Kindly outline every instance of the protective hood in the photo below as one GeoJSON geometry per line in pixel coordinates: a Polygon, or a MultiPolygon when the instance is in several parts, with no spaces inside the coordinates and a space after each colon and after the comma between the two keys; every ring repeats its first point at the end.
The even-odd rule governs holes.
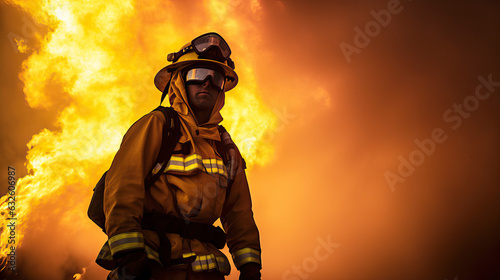
{"type": "Polygon", "coordinates": [[[211,114],[209,121],[203,124],[199,125],[193,111],[189,105],[184,82],[181,76],[181,68],[173,73],[171,83],[168,94],[169,101],[174,110],[178,112],[182,124],[185,130],[189,134],[188,138],[194,144],[193,137],[197,137],[219,141],[220,141],[220,137],[218,129],[218,125],[223,119],[219,111],[224,107],[225,95],[224,91],[220,92],[217,99],[211,114]]]}

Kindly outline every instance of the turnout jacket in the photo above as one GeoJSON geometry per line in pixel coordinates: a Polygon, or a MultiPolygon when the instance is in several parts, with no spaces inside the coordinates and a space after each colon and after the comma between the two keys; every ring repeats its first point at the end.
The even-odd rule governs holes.
{"type": "Polygon", "coordinates": [[[207,123],[199,126],[188,103],[183,81],[179,73],[175,72],[172,79],[172,84],[168,94],[171,105],[179,115],[182,135],[162,176],[150,187],[146,189],[144,185],[145,178],[153,168],[161,146],[162,132],[166,121],[164,115],[159,111],[154,111],[140,118],[127,132],[106,176],[106,185],[104,195],[104,211],[106,218],[105,227],[108,239],[98,256],[97,262],[108,269],[114,269],[113,254],[144,248],[149,259],[162,263],[159,256],[161,250],[169,249],[160,246],[160,233],[167,237],[171,245],[170,258],[178,260],[181,266],[191,265],[194,271],[210,271],[217,270],[226,275],[230,273],[230,265],[226,256],[213,245],[194,239],[183,238],[175,233],[162,233],[142,229],[141,224],[144,213],[156,211],[193,222],[212,224],[219,218],[228,237],[227,244],[237,269],[249,262],[261,264],[259,233],[253,217],[251,198],[244,168],[245,164],[237,149],[238,167],[228,196],[228,176],[227,169],[215,147],[215,141],[221,140],[217,127],[222,118],[219,112],[224,104],[224,92],[220,93],[210,119],[207,123]],[[187,145],[190,149],[189,154],[175,153],[187,145]],[[177,212],[175,203],[177,203],[181,218],[177,212]]]}

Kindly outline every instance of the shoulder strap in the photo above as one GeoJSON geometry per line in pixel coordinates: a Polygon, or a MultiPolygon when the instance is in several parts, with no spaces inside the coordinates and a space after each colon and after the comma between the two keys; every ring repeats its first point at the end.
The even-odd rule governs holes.
{"type": "MultiPolygon", "coordinates": [[[[218,126],[219,133],[221,137],[221,141],[215,141],[216,148],[218,152],[221,156],[223,160],[224,164],[228,170],[228,187],[226,191],[226,198],[229,196],[234,178],[236,170],[236,147],[226,130],[222,125],[218,126]]],[[[244,163],[243,164],[243,168],[246,168],[244,163]]],[[[243,162],[243,158],[241,158],[243,162]]]]}
{"type": "Polygon", "coordinates": [[[222,134],[227,131],[226,130],[222,125],[219,125],[218,128],[219,133],[221,137],[221,141],[215,141],[214,140],[217,151],[220,155],[222,158],[224,165],[228,166],[227,165],[229,161],[229,160],[228,156],[226,152],[226,148],[224,144],[222,138],[222,134]]]}
{"type": "Polygon", "coordinates": [[[166,123],[163,129],[162,144],[156,161],[153,168],[158,164],[162,164],[160,170],[152,176],[150,171],[147,177],[145,183],[146,188],[150,187],[161,175],[164,171],[167,165],[167,161],[171,156],[173,151],[181,136],[180,125],[180,121],[178,115],[172,107],[166,107],[160,106],[155,109],[160,111],[165,115],[166,123]]]}

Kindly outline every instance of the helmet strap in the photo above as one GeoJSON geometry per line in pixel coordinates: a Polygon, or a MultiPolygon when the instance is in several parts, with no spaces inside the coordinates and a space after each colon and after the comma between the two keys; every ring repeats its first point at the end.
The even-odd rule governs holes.
{"type": "Polygon", "coordinates": [[[164,89],[161,97],[160,105],[160,107],[167,94],[170,86],[170,84],[171,78],[166,85],[164,89]]]}

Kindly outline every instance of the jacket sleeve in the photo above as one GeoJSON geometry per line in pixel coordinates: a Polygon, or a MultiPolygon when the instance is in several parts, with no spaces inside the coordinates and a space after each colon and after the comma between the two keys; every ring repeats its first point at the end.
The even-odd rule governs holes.
{"type": "Polygon", "coordinates": [[[108,241],[112,255],[122,252],[144,248],[144,241],[141,229],[145,192],[144,179],[151,170],[155,162],[161,146],[163,126],[165,119],[154,112],[144,116],[131,126],[125,135],[118,151],[115,156],[106,176],[103,207],[106,218],[106,232],[108,236],[108,241]]]}
{"type": "Polygon", "coordinates": [[[253,217],[252,204],[247,180],[244,168],[244,162],[238,150],[237,154],[240,159],[240,163],[233,183],[232,183],[230,191],[224,205],[221,217],[222,224],[228,236],[228,246],[235,265],[239,270],[245,264],[251,262],[261,265],[261,250],[259,238],[259,232],[253,217]]]}

